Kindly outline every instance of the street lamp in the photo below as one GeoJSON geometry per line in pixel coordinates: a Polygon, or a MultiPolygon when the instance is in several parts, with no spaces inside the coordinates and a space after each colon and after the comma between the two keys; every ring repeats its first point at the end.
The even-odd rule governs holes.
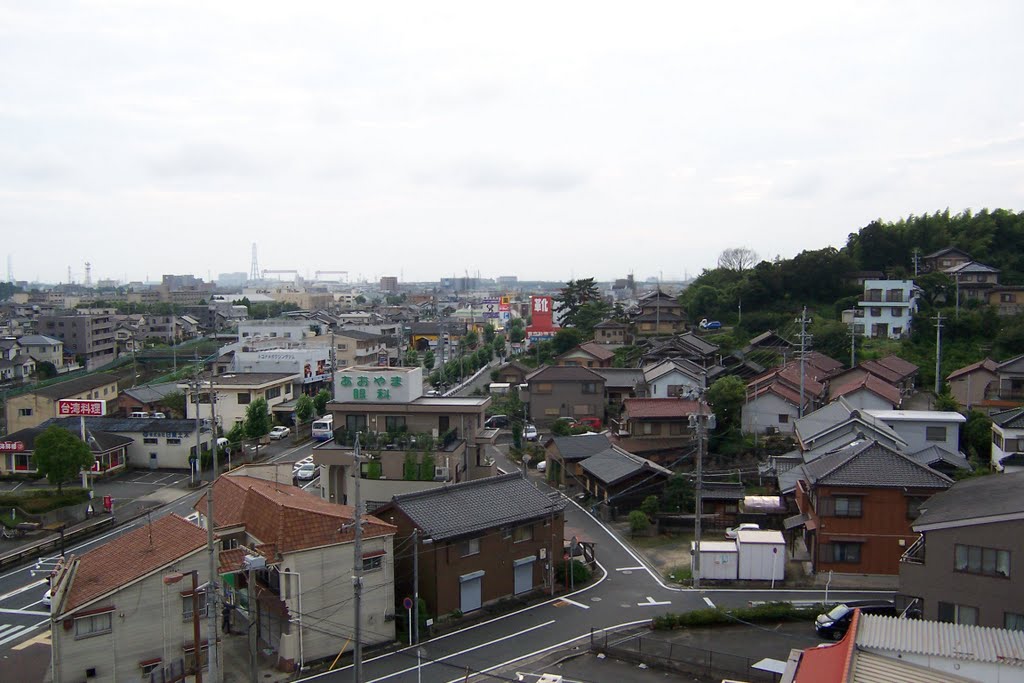
{"type": "Polygon", "coordinates": [[[198,592],[198,570],[192,570],[188,572],[176,572],[164,575],[163,580],[164,585],[172,585],[178,583],[187,575],[191,575],[192,585],[192,615],[194,644],[195,678],[196,683],[202,683],[202,678],[200,630],[200,622],[198,592]]]}

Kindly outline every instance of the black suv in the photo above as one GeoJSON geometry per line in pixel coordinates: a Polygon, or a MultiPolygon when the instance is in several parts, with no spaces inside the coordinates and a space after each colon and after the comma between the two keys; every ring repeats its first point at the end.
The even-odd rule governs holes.
{"type": "Polygon", "coordinates": [[[509,418],[505,415],[493,415],[484,422],[484,428],[497,429],[508,428],[510,424],[509,418]]]}
{"type": "Polygon", "coordinates": [[[886,616],[898,616],[899,614],[893,602],[882,600],[862,600],[860,601],[851,601],[838,605],[825,614],[818,615],[815,620],[815,629],[820,637],[836,640],[841,639],[847,632],[855,609],[860,609],[862,613],[886,616]]]}

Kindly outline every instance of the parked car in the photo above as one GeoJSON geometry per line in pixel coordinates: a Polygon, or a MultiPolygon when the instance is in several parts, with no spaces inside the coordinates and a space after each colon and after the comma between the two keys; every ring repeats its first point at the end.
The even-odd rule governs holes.
{"type": "Polygon", "coordinates": [[[290,428],[283,426],[277,426],[272,429],[269,433],[269,437],[273,440],[278,440],[282,439],[286,437],[290,434],[290,428]]]}
{"type": "Polygon", "coordinates": [[[600,418],[594,417],[585,417],[581,419],[576,423],[588,427],[596,431],[601,431],[602,427],[602,423],[600,418]]]}
{"type": "Polygon", "coordinates": [[[486,420],[484,424],[484,428],[495,429],[509,428],[510,423],[508,416],[504,415],[493,415],[486,420]]]}
{"type": "Polygon", "coordinates": [[[827,613],[818,615],[815,620],[815,629],[820,637],[839,640],[845,635],[849,627],[855,609],[860,609],[862,613],[885,616],[899,616],[893,601],[882,600],[860,600],[839,604],[827,613]]]}
{"type": "Polygon", "coordinates": [[[556,418],[555,422],[563,422],[567,424],[571,427],[576,425],[578,421],[574,418],[569,416],[564,416],[556,418]]]}
{"type": "Polygon", "coordinates": [[[293,474],[296,472],[304,465],[313,463],[313,456],[309,456],[294,463],[293,468],[293,474]]]}
{"type": "Polygon", "coordinates": [[[546,460],[542,460],[537,463],[536,469],[537,471],[542,473],[546,471],[546,465],[547,461],[546,460]]]}
{"type": "Polygon", "coordinates": [[[760,530],[758,523],[741,523],[735,527],[727,528],[725,534],[728,539],[736,539],[738,536],[738,532],[742,530],[760,530]]]}
{"type": "Polygon", "coordinates": [[[714,330],[721,329],[722,325],[721,321],[714,320],[710,321],[706,319],[702,319],[699,324],[700,329],[705,330],[714,330]]]}
{"type": "Polygon", "coordinates": [[[51,589],[48,588],[44,594],[41,600],[42,605],[49,610],[51,608],[52,598],[52,594],[51,589]]]}
{"type": "Polygon", "coordinates": [[[539,437],[538,431],[535,425],[531,424],[526,424],[524,427],[523,434],[524,438],[528,441],[537,441],[539,437]]]}
{"type": "Polygon", "coordinates": [[[317,476],[318,468],[314,463],[310,462],[308,463],[304,463],[295,470],[294,476],[299,480],[308,481],[313,479],[317,476]]]}

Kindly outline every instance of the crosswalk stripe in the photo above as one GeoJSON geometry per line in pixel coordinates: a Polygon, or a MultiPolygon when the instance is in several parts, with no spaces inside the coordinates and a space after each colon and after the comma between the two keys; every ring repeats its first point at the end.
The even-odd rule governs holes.
{"type": "Polygon", "coordinates": [[[19,625],[13,624],[0,624],[0,637],[1,637],[15,629],[19,628],[19,625]]]}
{"type": "Polygon", "coordinates": [[[0,646],[4,645],[9,642],[14,640],[36,629],[36,626],[28,625],[30,626],[19,626],[14,629],[4,634],[0,635],[0,646]]]}

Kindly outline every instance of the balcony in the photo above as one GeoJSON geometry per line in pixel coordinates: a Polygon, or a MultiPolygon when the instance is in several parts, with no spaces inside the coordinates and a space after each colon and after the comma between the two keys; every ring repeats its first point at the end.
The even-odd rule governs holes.
{"type": "Polygon", "coordinates": [[[901,563],[920,565],[925,565],[925,537],[922,535],[904,552],[900,559],[901,563]]]}

